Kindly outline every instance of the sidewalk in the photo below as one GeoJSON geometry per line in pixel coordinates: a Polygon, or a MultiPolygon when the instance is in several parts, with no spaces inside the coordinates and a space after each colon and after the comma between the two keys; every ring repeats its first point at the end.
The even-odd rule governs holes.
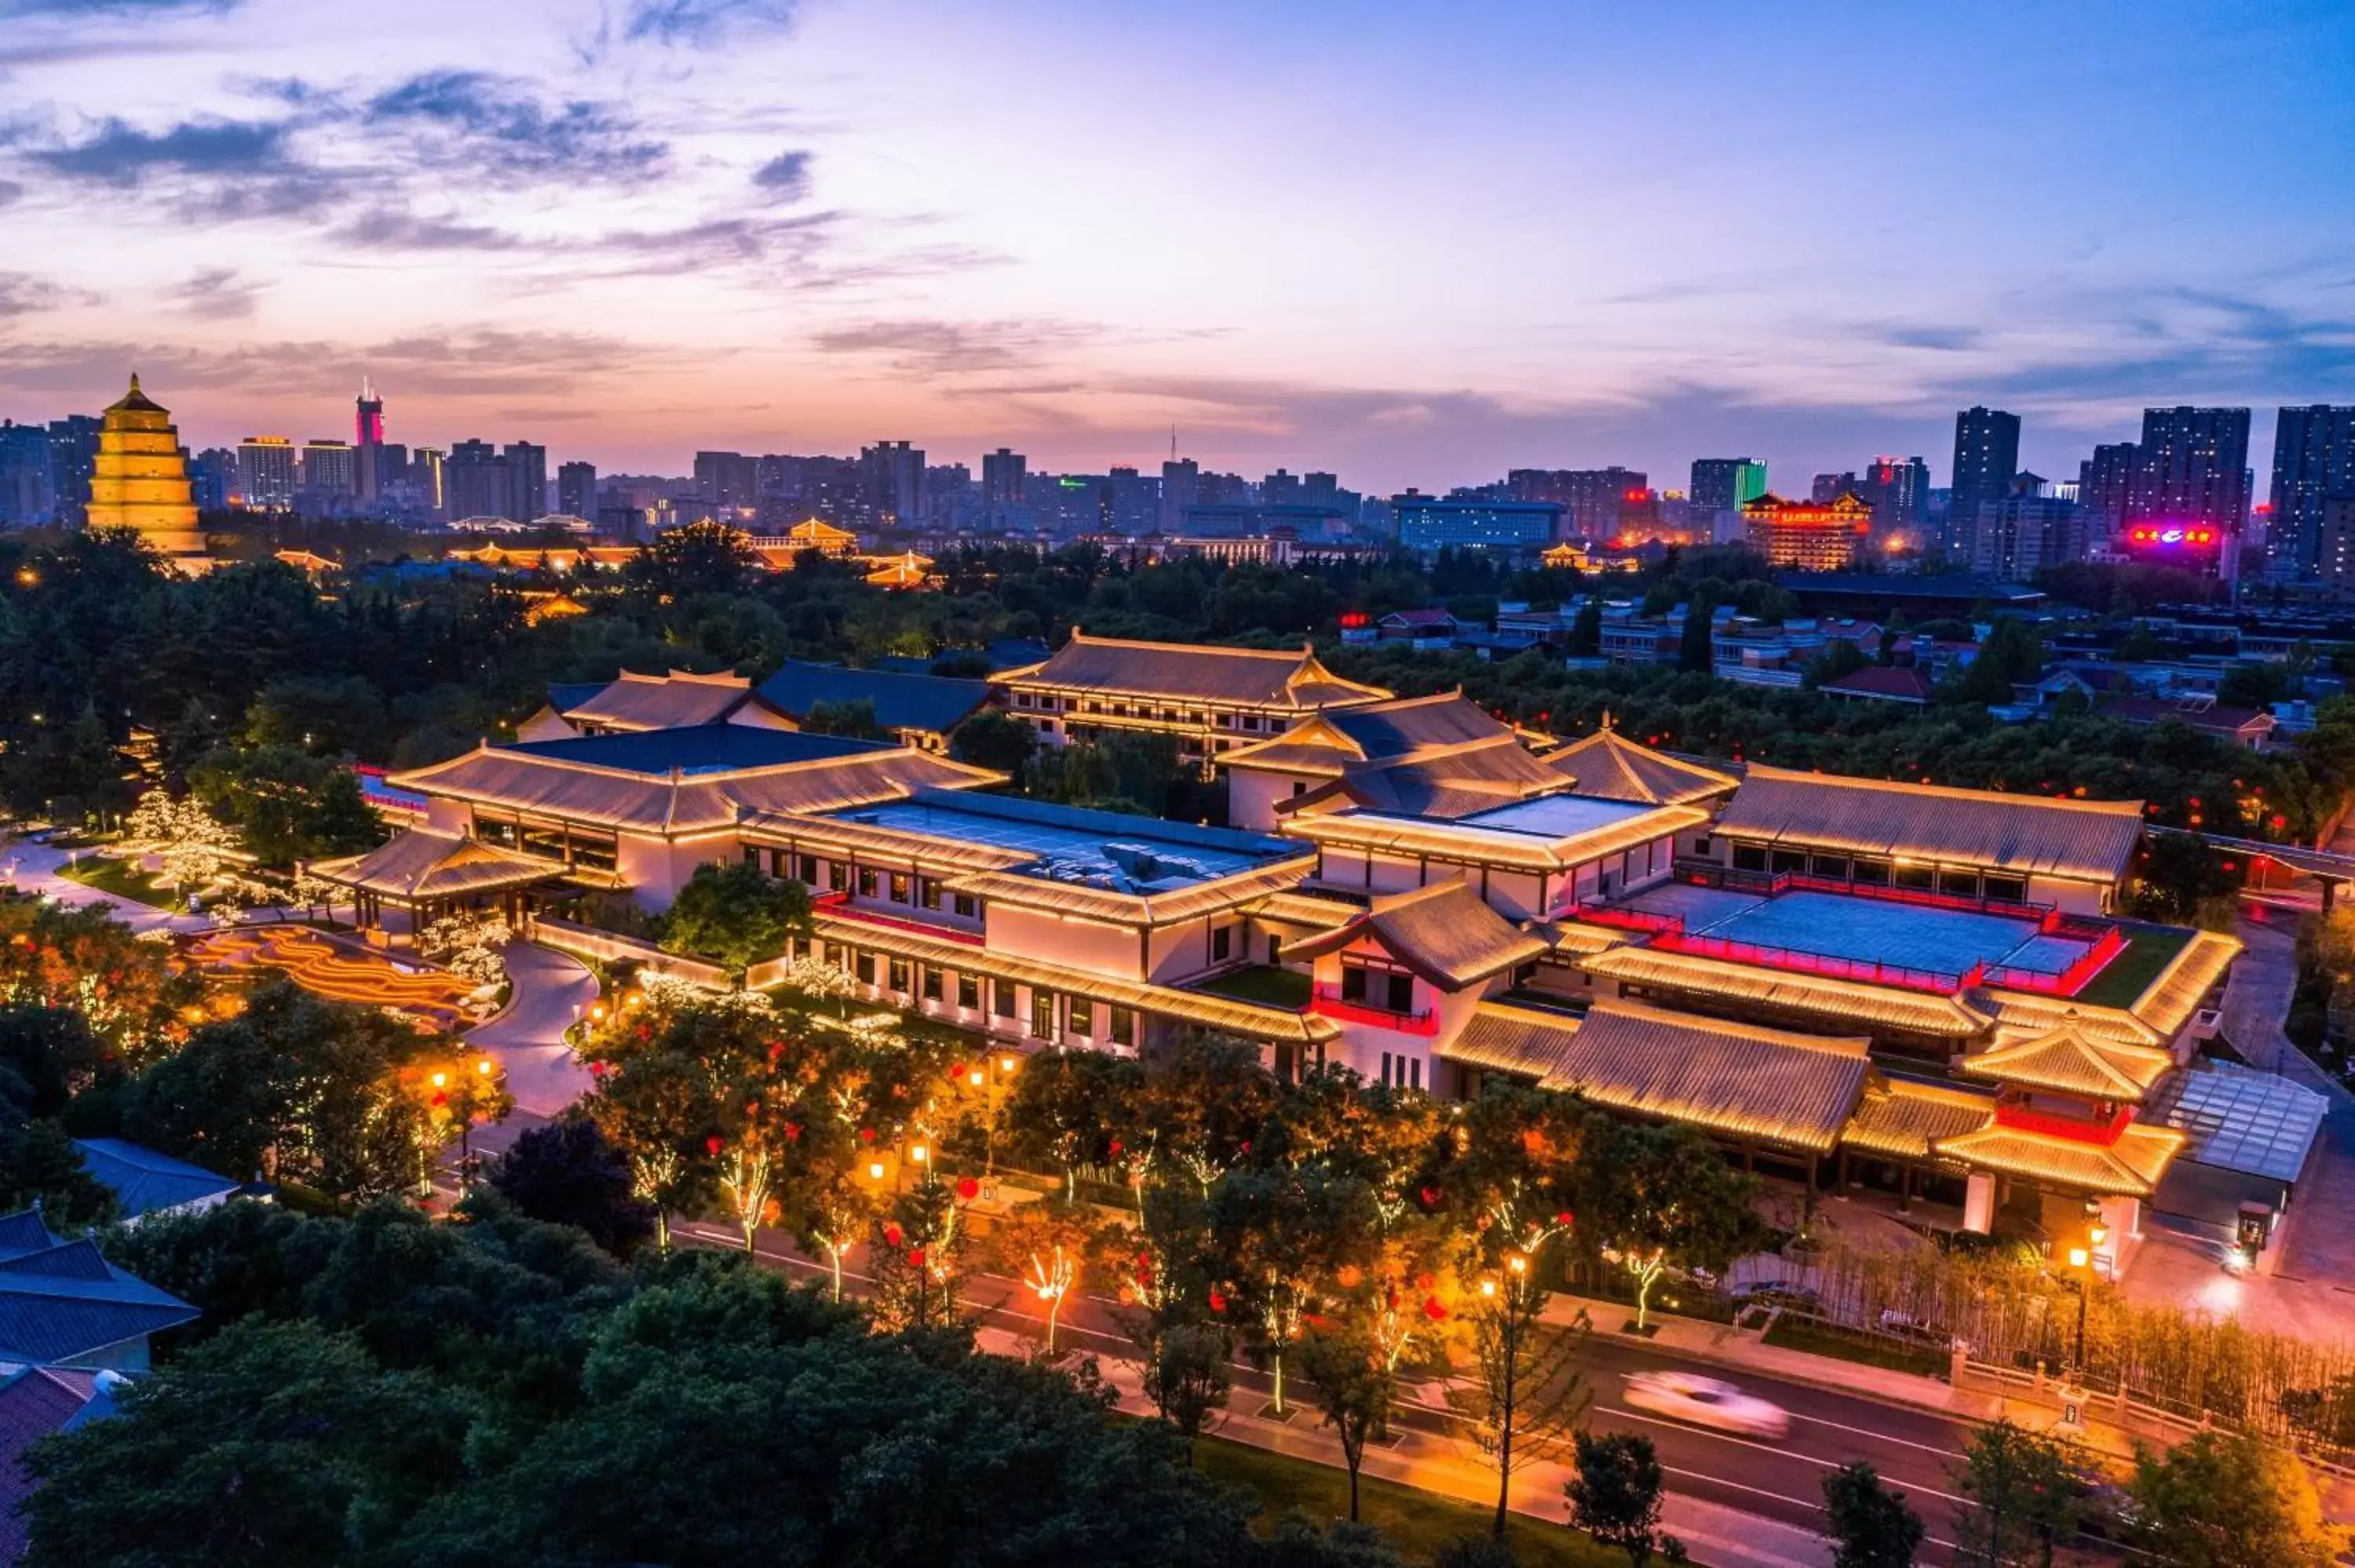
{"type": "MultiPolygon", "coordinates": [[[[2045,1430],[2057,1424],[2062,1411],[2059,1396],[1970,1372],[1966,1385],[1764,1343],[1761,1331],[1657,1313],[1651,1319],[1654,1333],[1645,1340],[1619,1333],[1619,1325],[1634,1317],[1629,1304],[1557,1293],[1541,1314],[1546,1321],[1567,1326],[1586,1311],[1595,1334],[1644,1343],[1653,1350],[1883,1404],[1933,1412],[1958,1421],[1986,1425],[2005,1418],[2019,1425],[2045,1430]]],[[[2085,1432],[2078,1440],[2094,1451],[2119,1459],[2132,1459],[2137,1434],[2096,1414],[2105,1402],[2095,1397],[2087,1401],[2085,1432]]]]}
{"type": "MultiPolygon", "coordinates": [[[[77,853],[17,838],[0,842],[0,871],[18,891],[48,898],[62,906],[73,907],[98,906],[106,908],[115,918],[139,933],[159,928],[180,932],[199,932],[214,928],[208,916],[178,913],[80,884],[60,874],[77,853]]],[[[95,858],[97,851],[83,848],[79,855],[95,858]]]]}
{"type": "MultiPolygon", "coordinates": [[[[1696,1563],[1714,1568],[1827,1568],[1832,1558],[1831,1543],[1809,1531],[1669,1491],[1663,1499],[1661,1529],[1683,1541],[1696,1563]]],[[[1493,1510],[1497,1489],[1496,1475],[1467,1440],[1403,1428],[1391,1446],[1369,1446],[1362,1473],[1493,1510]]],[[[1338,1442],[1305,1405],[1289,1424],[1230,1408],[1213,1436],[1345,1469],[1338,1442]]],[[[1563,1491],[1572,1467],[1548,1460],[1518,1466],[1509,1503],[1514,1512],[1567,1527],[1568,1507],[1563,1491]]],[[[1097,1357],[1099,1370],[1124,1413],[1146,1416],[1154,1413],[1134,1364],[1097,1357]]],[[[1037,1340],[1004,1329],[984,1328],[976,1335],[980,1349],[1026,1359],[1037,1349],[1037,1340]]]]}
{"type": "Polygon", "coordinates": [[[518,1112],[550,1119],[590,1089],[592,1080],[565,1041],[566,1032],[594,1005],[600,991],[595,977],[577,960],[543,946],[517,939],[503,953],[512,988],[507,1005],[496,1016],[467,1032],[467,1043],[499,1060],[518,1112]]]}

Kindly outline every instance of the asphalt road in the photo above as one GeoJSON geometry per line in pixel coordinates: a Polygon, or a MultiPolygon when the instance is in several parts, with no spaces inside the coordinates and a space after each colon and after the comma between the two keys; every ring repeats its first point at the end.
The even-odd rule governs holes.
{"type": "MultiPolygon", "coordinates": [[[[1589,1422],[1595,1429],[1636,1431],[1651,1439],[1674,1491],[1810,1530],[1821,1530],[1822,1476],[1853,1459],[1869,1460],[1889,1484],[1902,1491],[1930,1528],[1923,1563],[1948,1563],[1957,1510],[1974,1506],[1955,1494],[1952,1476],[1973,1428],[1937,1414],[1682,1358],[1626,1336],[1593,1334],[1575,1361],[1590,1393],[1589,1422]],[[1764,1441],[1710,1431],[1628,1407],[1623,1399],[1628,1377],[1642,1372],[1681,1367],[1718,1376],[1786,1409],[1793,1420],[1786,1437],[1764,1441]]],[[[964,1305],[989,1326],[1043,1338],[1045,1316],[1014,1280],[972,1275],[966,1282],[964,1305]]],[[[1135,1349],[1118,1327],[1111,1301],[1091,1298],[1067,1304],[1060,1322],[1060,1346],[1091,1351],[1109,1361],[1131,1359],[1135,1349]]],[[[1458,1435],[1465,1430],[1459,1417],[1410,1396],[1401,1400],[1398,1424],[1426,1434],[1458,1435]]],[[[805,1276],[823,1277],[825,1266],[791,1251],[783,1237],[763,1233],[759,1255],[765,1263],[805,1276]]],[[[674,1227],[679,1240],[731,1248],[741,1245],[734,1232],[696,1224],[674,1227]]],[[[1239,1361],[1234,1373],[1240,1408],[1246,1390],[1265,1397],[1273,1382],[1267,1372],[1239,1361]]],[[[847,1267],[846,1288],[860,1294],[865,1277],[847,1267]]]]}

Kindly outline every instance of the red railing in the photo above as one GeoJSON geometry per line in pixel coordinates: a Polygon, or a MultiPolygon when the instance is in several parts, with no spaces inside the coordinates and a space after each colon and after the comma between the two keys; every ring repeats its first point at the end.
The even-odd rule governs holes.
{"type": "Polygon", "coordinates": [[[1793,890],[1816,891],[1910,905],[2043,921],[2057,913],[2051,905],[1850,882],[1800,872],[1760,873],[1724,867],[1687,865],[1678,868],[1677,878],[1693,885],[1721,887],[1770,897],[1793,890]]]}
{"type": "Polygon", "coordinates": [[[815,906],[823,908],[830,916],[972,946],[982,946],[986,940],[983,934],[930,923],[890,916],[849,905],[841,893],[829,893],[814,901],[815,906]]]}
{"type": "Polygon", "coordinates": [[[1984,983],[1986,967],[1983,962],[1959,972],[1914,968],[1872,960],[1847,959],[1793,948],[1749,943],[1706,936],[1663,936],[1651,944],[1656,949],[1754,964],[1772,969],[1948,994],[1984,983]]]}
{"type": "Polygon", "coordinates": [[[2001,965],[1987,970],[1987,983],[2041,994],[2073,996],[2126,947],[2126,941],[2119,928],[2112,925],[2104,929],[2092,947],[2061,972],[2033,971],[2001,965]]]}
{"type": "Polygon", "coordinates": [[[2132,1118],[2132,1107],[2120,1105],[2107,1121],[2077,1118],[2037,1111],[2017,1103],[1999,1101],[1994,1113],[1998,1125],[2076,1142],[2106,1147],[2116,1143],[2132,1118]]]}
{"type": "Polygon", "coordinates": [[[1573,903],[1568,912],[1572,917],[1587,923],[1660,935],[1680,935],[1686,930],[1683,916],[1673,914],[1603,905],[1573,903]]]}
{"type": "Polygon", "coordinates": [[[1437,1020],[1431,1011],[1400,1012],[1342,998],[1337,986],[1319,984],[1314,987],[1308,1011],[1341,1021],[1359,1022],[1397,1032],[1423,1035],[1436,1034],[1437,1020]]]}

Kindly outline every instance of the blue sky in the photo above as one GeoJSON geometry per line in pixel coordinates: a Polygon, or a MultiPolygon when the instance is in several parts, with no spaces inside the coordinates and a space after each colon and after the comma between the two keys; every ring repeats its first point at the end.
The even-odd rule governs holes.
{"type": "Polygon", "coordinates": [[[338,436],[363,373],[386,393],[394,440],[535,439],[611,469],[680,471],[696,447],[832,451],[901,435],[950,460],[1007,441],[1056,468],[1157,461],[1170,440],[1213,467],[1331,469],[1370,489],[1476,482],[1514,466],[1636,465],[1673,487],[1693,455],[1763,456],[1782,488],[1883,452],[1926,454],[1943,482],[1955,407],[1987,400],[2024,415],[2028,463],[2065,477],[2092,440],[2127,437],[2147,401],[2254,404],[2261,476],[2274,403],[2355,399],[2355,9],[2344,5],[1971,5],[911,4],[902,0],[416,0],[366,8],[297,0],[0,0],[0,413],[25,418],[103,404],[133,363],[200,443],[257,431],[338,436]]]}

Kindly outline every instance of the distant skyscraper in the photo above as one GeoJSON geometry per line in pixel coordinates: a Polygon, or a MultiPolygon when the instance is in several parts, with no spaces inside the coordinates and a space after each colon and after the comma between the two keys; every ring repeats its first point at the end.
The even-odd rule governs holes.
{"type": "Polygon", "coordinates": [[[2003,499],[1982,502],[1968,523],[1956,522],[1954,549],[1975,573],[2002,580],[2025,582],[2033,579],[2040,570],[2084,558],[2089,544],[2080,508],[2074,501],[2047,493],[2053,489],[2034,473],[2015,474],[2003,499]]]}
{"type": "Polygon", "coordinates": [[[1159,528],[1165,535],[1175,535],[1183,532],[1183,521],[1188,510],[1201,503],[1201,471],[1196,460],[1171,459],[1163,462],[1159,503],[1159,528]]]}
{"type": "Polygon", "coordinates": [[[382,451],[384,441],[383,402],[364,376],[363,387],[356,401],[355,443],[356,493],[365,502],[374,502],[381,493],[384,483],[382,451]]]}
{"type": "Polygon", "coordinates": [[[192,499],[199,513],[225,511],[229,506],[237,475],[237,453],[229,448],[206,449],[190,461],[187,471],[192,488],[192,499]]]}
{"type": "Polygon", "coordinates": [[[288,437],[265,435],[246,437],[239,445],[237,490],[240,503],[249,511],[281,512],[292,509],[296,485],[295,448],[288,437]]]}
{"type": "Polygon", "coordinates": [[[884,440],[861,450],[862,479],[872,522],[879,525],[921,525],[926,519],[928,508],[924,493],[925,453],[904,440],[884,440]]]}
{"type": "Polygon", "coordinates": [[[474,518],[508,516],[509,493],[506,461],[485,440],[475,439],[455,442],[443,462],[444,511],[453,524],[474,518]]]}
{"type": "Polygon", "coordinates": [[[354,497],[357,493],[357,467],[356,448],[342,440],[314,440],[304,443],[300,455],[299,487],[322,503],[354,497]]]}
{"type": "Polygon", "coordinates": [[[1004,447],[983,456],[983,496],[986,506],[994,509],[1022,504],[1028,471],[1026,455],[1004,447]]]}
{"type": "Polygon", "coordinates": [[[1947,514],[1948,545],[1975,528],[1980,504],[2007,498],[2019,468],[2019,417],[2008,412],[1977,406],[1957,412],[1947,514]]]}
{"type": "Polygon", "coordinates": [[[2319,507],[2318,570],[2321,579],[2344,594],[2355,591],[2355,495],[2341,494],[2326,499],[2319,507]]]}
{"type": "Polygon", "coordinates": [[[2321,567],[2321,530],[2325,503],[2333,497],[2355,496],[2355,407],[2315,405],[2278,408],[2270,492],[2271,523],[2275,559],[2292,559],[2301,575],[2315,575],[2321,567]]]}
{"type": "Polygon", "coordinates": [[[500,453],[505,464],[507,492],[504,514],[513,521],[527,523],[545,514],[548,509],[546,448],[533,443],[520,441],[508,443],[500,453]]]}
{"type": "Polygon", "coordinates": [[[1728,459],[1698,459],[1691,465],[1688,502],[1693,512],[1704,520],[1722,512],[1734,511],[1766,493],[1767,466],[1746,457],[1728,459]]]}
{"type": "Polygon", "coordinates": [[[2107,541],[2123,524],[2126,518],[2138,450],[2131,442],[2095,445],[2093,456],[2081,464],[2077,497],[2088,530],[2097,541],[2107,541]]]}
{"type": "Polygon", "coordinates": [[[1844,494],[1856,494],[1861,491],[1861,482],[1853,471],[1837,473],[1821,473],[1813,477],[1810,500],[1818,506],[1829,504],[1844,494]]]}
{"type": "Polygon", "coordinates": [[[1864,472],[1857,493],[1872,509],[1874,535],[1882,542],[1900,541],[1917,548],[1923,544],[1923,532],[1929,491],[1929,470],[1923,457],[1876,457],[1864,472]]]}
{"type": "Polygon", "coordinates": [[[36,526],[53,522],[57,514],[49,433],[45,426],[0,421],[0,526],[36,526]]]}
{"type": "Polygon", "coordinates": [[[753,458],[733,451],[699,451],[695,454],[693,472],[698,496],[726,513],[757,508],[759,498],[758,461],[753,458]]]}
{"type": "Polygon", "coordinates": [[[444,502],[443,469],[446,455],[440,448],[420,447],[411,455],[408,465],[410,481],[416,487],[421,498],[428,507],[441,511],[444,502]]]}
{"type": "Polygon", "coordinates": [[[1260,498],[1263,505],[1296,504],[1303,500],[1304,489],[1302,478],[1280,468],[1263,478],[1260,487],[1260,498]]]}
{"type": "Polygon", "coordinates": [[[2246,457],[2251,411],[2245,408],[2146,408],[2125,518],[2128,548],[2138,556],[2202,570],[2229,578],[2235,575],[2237,539],[2248,515],[2251,483],[2246,457]],[[2150,539],[2137,539],[2134,530],[2146,524],[2153,531],[2150,539]],[[2196,538],[2201,531],[2214,536],[2204,542],[2196,538]],[[2173,536],[2185,528],[2190,536],[2173,536]]]}
{"type": "Polygon", "coordinates": [[[558,512],[594,523],[597,515],[596,481],[597,471],[593,464],[581,460],[561,464],[558,471],[558,512]]]}
{"type": "Polygon", "coordinates": [[[103,421],[97,416],[76,415],[51,421],[48,426],[54,499],[58,522],[80,526],[85,522],[103,421]]]}
{"type": "Polygon", "coordinates": [[[1594,541],[1609,540],[1621,530],[1623,505],[1631,495],[1640,503],[1650,493],[1647,473],[1615,466],[1599,470],[1566,471],[1561,474],[1561,501],[1568,509],[1564,525],[1569,535],[1594,541]]]}

